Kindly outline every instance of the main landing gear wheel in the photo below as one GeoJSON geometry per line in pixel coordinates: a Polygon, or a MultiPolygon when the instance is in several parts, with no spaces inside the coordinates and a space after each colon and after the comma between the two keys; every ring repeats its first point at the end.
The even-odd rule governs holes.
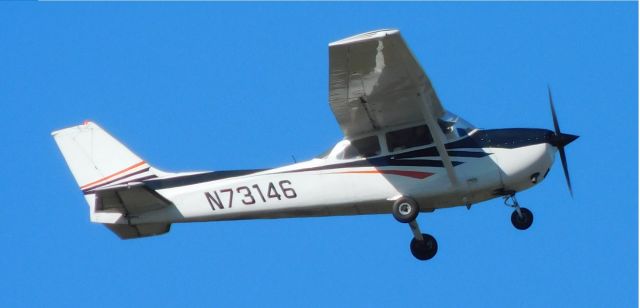
{"type": "Polygon", "coordinates": [[[393,215],[396,220],[402,223],[409,223],[415,220],[418,215],[419,211],[419,206],[416,201],[410,198],[406,197],[400,197],[393,205],[393,215]]]}
{"type": "Polygon", "coordinates": [[[407,197],[401,197],[394,202],[392,212],[395,219],[400,222],[408,224],[413,234],[413,238],[410,244],[410,249],[413,256],[419,260],[428,260],[434,257],[437,252],[437,243],[434,237],[428,234],[421,233],[420,228],[416,220],[419,212],[420,208],[417,202],[411,198],[407,197]]]}
{"type": "Polygon", "coordinates": [[[428,234],[422,234],[422,240],[419,240],[414,237],[411,241],[410,246],[411,252],[413,256],[419,260],[428,260],[434,257],[437,252],[438,247],[436,239],[432,236],[428,234]]]}
{"type": "Polygon", "coordinates": [[[522,230],[526,230],[527,229],[532,225],[533,221],[533,215],[531,211],[526,208],[521,207],[518,209],[514,210],[511,216],[511,221],[513,225],[516,229],[522,230]]]}

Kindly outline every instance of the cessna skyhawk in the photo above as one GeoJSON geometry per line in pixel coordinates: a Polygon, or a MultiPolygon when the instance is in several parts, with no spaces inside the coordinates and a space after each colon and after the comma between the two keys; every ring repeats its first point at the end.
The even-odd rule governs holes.
{"type": "Polygon", "coordinates": [[[314,159],[274,169],[178,173],[165,172],[155,168],[129,150],[95,123],[86,121],[81,125],[59,130],[52,133],[89,206],[90,221],[104,225],[124,240],[167,233],[172,223],[249,219],[331,216],[339,215],[392,214],[397,221],[409,225],[413,235],[410,245],[411,252],[419,260],[429,260],[437,253],[437,242],[430,234],[422,234],[416,220],[419,213],[457,206],[465,206],[500,197],[514,209],[510,219],[516,229],[528,229],[534,220],[531,211],[519,205],[515,197],[516,193],[532,187],[545,179],[554,160],[555,152],[559,152],[567,183],[571,191],[564,147],[578,137],[560,132],[550,92],[549,97],[555,131],[543,129],[478,129],[460,117],[444,109],[425,73],[397,30],[378,30],[349,37],[329,44],[329,104],[345,137],[327,153],[314,159]]]}

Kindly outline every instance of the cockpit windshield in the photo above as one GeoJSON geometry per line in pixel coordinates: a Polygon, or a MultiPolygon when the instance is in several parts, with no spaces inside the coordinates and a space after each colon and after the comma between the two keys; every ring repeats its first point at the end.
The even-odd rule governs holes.
{"type": "Polygon", "coordinates": [[[461,138],[468,135],[477,128],[475,127],[465,120],[453,113],[446,111],[444,115],[438,119],[438,124],[445,136],[449,139],[454,139],[461,138]]]}

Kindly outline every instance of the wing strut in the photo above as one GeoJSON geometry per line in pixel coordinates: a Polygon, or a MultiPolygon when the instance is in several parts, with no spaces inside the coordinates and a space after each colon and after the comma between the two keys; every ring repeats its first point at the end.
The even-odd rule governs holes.
{"type": "Polygon", "coordinates": [[[424,90],[424,87],[420,87],[421,89],[420,93],[418,93],[422,100],[422,110],[425,120],[430,132],[435,145],[442,160],[448,176],[453,188],[457,190],[459,186],[458,180],[450,158],[446,150],[443,140],[444,136],[440,129],[436,119],[430,107],[426,98],[426,94],[424,90]]]}
{"type": "MultiPolygon", "coordinates": [[[[421,109],[425,121],[428,127],[434,143],[442,160],[448,176],[454,190],[458,190],[460,186],[458,182],[457,177],[450,158],[447,152],[443,141],[444,136],[439,127],[435,114],[442,112],[442,108],[439,104],[439,101],[432,86],[428,86],[425,82],[429,82],[424,73],[417,60],[415,60],[415,65],[417,65],[421,74],[418,76],[412,74],[406,59],[403,59],[402,64],[403,64],[408,76],[410,76],[415,88],[419,90],[417,94],[420,98],[421,102],[421,109]],[[434,102],[438,102],[438,106],[434,106],[434,102]]],[[[394,44],[392,40],[390,44],[394,44]]]]}

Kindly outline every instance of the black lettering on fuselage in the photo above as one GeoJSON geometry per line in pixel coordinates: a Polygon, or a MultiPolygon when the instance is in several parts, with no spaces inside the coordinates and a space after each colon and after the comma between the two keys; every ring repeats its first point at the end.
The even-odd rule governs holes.
{"type": "Polygon", "coordinates": [[[213,211],[215,208],[214,204],[220,209],[224,209],[223,205],[217,192],[214,192],[215,196],[215,199],[209,192],[205,192],[205,195],[213,211]]]}
{"type": "Polygon", "coordinates": [[[284,199],[293,199],[299,197],[292,186],[291,180],[282,180],[276,185],[272,182],[264,183],[262,190],[259,185],[255,184],[251,186],[240,186],[233,189],[229,188],[216,190],[211,192],[204,192],[205,197],[213,211],[232,208],[234,201],[234,190],[237,194],[236,195],[240,202],[245,205],[251,205],[256,204],[259,199],[263,205],[264,204],[280,201],[284,199]],[[226,193],[228,200],[226,207],[223,203],[224,198],[226,193]],[[260,198],[261,199],[254,198],[254,191],[260,198]],[[266,197],[263,193],[263,190],[266,190],[266,197]]]}

